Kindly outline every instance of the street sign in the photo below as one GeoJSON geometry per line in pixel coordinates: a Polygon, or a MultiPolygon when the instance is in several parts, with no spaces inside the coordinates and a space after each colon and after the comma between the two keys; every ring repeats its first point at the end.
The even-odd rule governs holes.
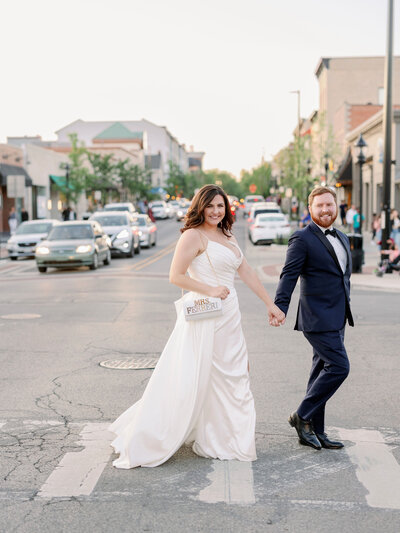
{"type": "Polygon", "coordinates": [[[249,190],[253,195],[256,192],[257,188],[258,187],[254,184],[252,184],[249,186],[249,190]]]}
{"type": "Polygon", "coordinates": [[[23,198],[25,195],[25,175],[7,175],[7,196],[10,198],[23,198]]]}

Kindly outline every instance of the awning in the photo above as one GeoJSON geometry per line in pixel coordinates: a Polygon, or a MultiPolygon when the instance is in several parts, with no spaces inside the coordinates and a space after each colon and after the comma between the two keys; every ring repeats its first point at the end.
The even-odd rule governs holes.
{"type": "Polygon", "coordinates": [[[337,182],[341,183],[343,185],[352,185],[352,156],[350,146],[346,152],[345,156],[339,166],[337,174],[338,174],[337,182]]]}
{"type": "Polygon", "coordinates": [[[25,175],[25,187],[32,187],[32,180],[24,168],[20,166],[5,164],[0,162],[0,185],[7,185],[7,176],[12,175],[25,175]]]}
{"type": "MultiPolygon", "coordinates": [[[[51,181],[56,185],[61,188],[67,189],[67,183],[66,176],[49,175],[51,181]]],[[[71,183],[68,183],[68,188],[71,190],[75,190],[75,189],[71,183]]]]}

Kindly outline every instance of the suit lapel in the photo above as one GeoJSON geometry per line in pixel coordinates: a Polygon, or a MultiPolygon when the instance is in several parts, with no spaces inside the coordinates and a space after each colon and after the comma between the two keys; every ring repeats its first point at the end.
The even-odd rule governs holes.
{"type": "Polygon", "coordinates": [[[351,263],[350,256],[350,252],[348,244],[343,235],[340,231],[337,230],[337,235],[346,252],[347,260],[346,269],[346,273],[349,268],[351,263]]]}
{"type": "MultiPolygon", "coordinates": [[[[329,241],[319,228],[312,222],[308,226],[315,236],[318,238],[328,251],[333,259],[341,274],[343,274],[343,272],[341,268],[336,254],[333,247],[332,246],[329,241]]],[[[347,254],[347,249],[346,252],[347,254]]]]}

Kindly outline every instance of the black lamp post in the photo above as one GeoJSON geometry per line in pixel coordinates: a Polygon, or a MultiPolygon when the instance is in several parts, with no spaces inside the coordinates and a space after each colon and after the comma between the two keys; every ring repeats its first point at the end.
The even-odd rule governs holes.
{"type": "Polygon", "coordinates": [[[367,144],[364,139],[361,133],[355,145],[358,149],[359,147],[359,152],[357,157],[357,161],[359,165],[359,174],[360,178],[359,183],[360,187],[359,196],[360,224],[359,233],[362,234],[363,214],[363,179],[362,168],[366,161],[366,158],[363,152],[363,148],[367,148],[367,144]]]}

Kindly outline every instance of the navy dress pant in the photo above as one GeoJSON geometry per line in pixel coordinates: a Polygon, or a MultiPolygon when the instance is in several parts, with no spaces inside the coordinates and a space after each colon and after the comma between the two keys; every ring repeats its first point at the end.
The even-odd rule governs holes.
{"type": "Polygon", "coordinates": [[[321,332],[302,332],[313,348],[313,358],[311,371],[306,394],[297,411],[298,415],[305,420],[312,420],[315,433],[324,433],[324,426],[325,406],[327,401],[337,390],[349,374],[350,367],[348,358],[344,344],[344,327],[341,331],[321,332]]]}

